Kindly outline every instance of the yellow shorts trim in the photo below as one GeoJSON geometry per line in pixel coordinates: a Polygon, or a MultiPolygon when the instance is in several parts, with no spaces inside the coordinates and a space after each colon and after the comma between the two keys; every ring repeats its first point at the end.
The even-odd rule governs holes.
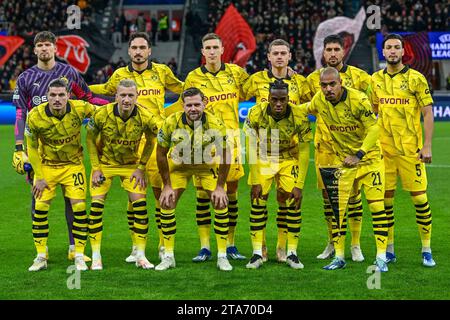
{"type": "MultiPolygon", "coordinates": [[[[42,164],[42,174],[50,189],[44,189],[41,199],[41,201],[47,201],[51,200],[55,197],[57,184],[62,186],[64,196],[70,199],[85,200],[86,198],[86,177],[84,164],[71,164],[57,165],[55,166],[42,164]]],[[[36,181],[35,177],[34,181],[36,181]]]]}
{"type": "Polygon", "coordinates": [[[397,186],[398,177],[400,177],[403,190],[411,192],[423,191],[427,191],[427,176],[425,164],[415,157],[403,156],[391,156],[384,153],[384,162],[386,169],[386,190],[395,190],[397,186]]]}
{"type": "Polygon", "coordinates": [[[128,192],[133,193],[142,194],[146,194],[148,188],[142,189],[138,186],[135,188],[133,188],[135,181],[130,182],[130,178],[132,174],[136,169],[136,167],[128,167],[130,168],[111,166],[102,166],[102,172],[106,180],[98,187],[92,187],[92,171],[91,173],[90,186],[90,190],[91,196],[96,196],[103,195],[107,194],[111,187],[112,183],[114,177],[119,177],[121,181],[121,187],[128,192]]]}

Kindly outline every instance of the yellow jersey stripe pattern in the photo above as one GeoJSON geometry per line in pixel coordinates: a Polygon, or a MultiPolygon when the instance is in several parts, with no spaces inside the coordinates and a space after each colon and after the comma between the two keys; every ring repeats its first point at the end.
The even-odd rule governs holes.
{"type": "Polygon", "coordinates": [[[380,139],[383,151],[391,155],[404,155],[409,156],[416,155],[418,150],[423,147],[421,122],[420,124],[421,111],[423,107],[434,104],[426,78],[419,72],[406,65],[401,71],[395,74],[389,74],[386,69],[376,72],[372,75],[373,87],[372,101],[374,105],[378,105],[378,114],[380,130],[380,139]]]}

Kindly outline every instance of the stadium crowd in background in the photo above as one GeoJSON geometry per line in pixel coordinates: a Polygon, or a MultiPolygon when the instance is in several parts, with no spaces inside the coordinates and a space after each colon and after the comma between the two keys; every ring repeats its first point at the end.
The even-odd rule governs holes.
{"type": "MultiPolygon", "coordinates": [[[[297,0],[272,1],[248,0],[228,0],[220,2],[210,2],[208,19],[209,25],[209,32],[213,32],[225,10],[231,3],[235,6],[242,16],[247,20],[255,35],[257,46],[257,50],[249,60],[246,67],[248,74],[268,68],[266,55],[268,43],[277,38],[282,38],[290,43],[292,52],[292,59],[290,65],[295,71],[305,76],[315,70],[315,64],[313,53],[313,40],[316,29],[322,21],[343,15],[348,16],[353,16],[351,9],[352,3],[346,3],[342,0],[301,1],[297,0]]],[[[437,30],[445,31],[450,29],[449,8],[445,1],[432,1],[433,5],[429,5],[427,0],[387,1],[374,0],[376,1],[362,1],[361,5],[367,7],[372,4],[381,6],[382,25],[381,32],[387,32],[437,30]]]]}

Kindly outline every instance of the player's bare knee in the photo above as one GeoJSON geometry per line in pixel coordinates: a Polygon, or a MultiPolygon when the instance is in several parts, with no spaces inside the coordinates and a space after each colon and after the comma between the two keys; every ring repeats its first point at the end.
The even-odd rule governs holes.
{"type": "Polygon", "coordinates": [[[395,193],[395,190],[386,190],[385,193],[385,198],[393,198],[395,193]]]}
{"type": "Polygon", "coordinates": [[[238,188],[238,181],[229,181],[231,182],[227,182],[227,194],[232,194],[237,192],[238,188]]]}
{"type": "Polygon", "coordinates": [[[290,195],[290,194],[283,190],[277,190],[277,201],[280,203],[285,203],[288,199],[290,195]]]}

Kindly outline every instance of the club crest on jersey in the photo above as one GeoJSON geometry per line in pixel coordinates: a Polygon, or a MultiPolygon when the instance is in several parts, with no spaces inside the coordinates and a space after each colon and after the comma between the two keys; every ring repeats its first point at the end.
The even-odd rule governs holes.
{"type": "Polygon", "coordinates": [[[400,86],[400,89],[403,90],[407,90],[408,88],[408,82],[405,80],[403,80],[400,86]]]}
{"type": "Polygon", "coordinates": [[[63,35],[57,37],[56,45],[58,49],[57,52],[57,56],[62,59],[66,61],[80,72],[85,74],[89,68],[91,61],[88,52],[89,43],[81,37],[76,35],[63,35]]]}

